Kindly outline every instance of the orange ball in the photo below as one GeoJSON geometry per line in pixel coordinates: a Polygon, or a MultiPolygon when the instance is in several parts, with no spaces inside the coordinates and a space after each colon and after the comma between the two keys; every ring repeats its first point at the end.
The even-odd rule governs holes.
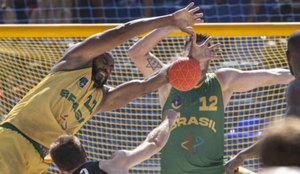
{"type": "Polygon", "coordinates": [[[201,76],[201,71],[200,66],[198,61],[194,59],[185,58],[181,58],[181,59],[176,60],[170,67],[168,71],[168,79],[170,84],[176,89],[180,91],[189,91],[199,83],[201,76]]]}

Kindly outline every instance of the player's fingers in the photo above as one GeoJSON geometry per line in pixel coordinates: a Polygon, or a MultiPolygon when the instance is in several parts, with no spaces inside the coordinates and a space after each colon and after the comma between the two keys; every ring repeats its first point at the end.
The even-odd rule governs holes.
{"type": "Polygon", "coordinates": [[[188,11],[191,13],[194,13],[198,11],[199,9],[200,11],[200,7],[198,6],[188,11]]]}
{"type": "Polygon", "coordinates": [[[204,42],[203,45],[208,45],[209,43],[212,39],[212,37],[208,37],[204,42]]]}
{"type": "Polygon", "coordinates": [[[195,19],[201,19],[199,18],[203,17],[203,13],[196,13],[198,14],[194,14],[193,17],[195,19]]]}
{"type": "Polygon", "coordinates": [[[204,23],[204,20],[200,19],[196,19],[194,22],[195,24],[204,23]]]}
{"type": "Polygon", "coordinates": [[[218,44],[214,44],[209,47],[209,49],[219,49],[221,45],[220,43],[216,43],[218,44]]]}
{"type": "Polygon", "coordinates": [[[194,7],[194,2],[192,2],[186,6],[185,9],[189,10],[193,5],[194,7]]]}

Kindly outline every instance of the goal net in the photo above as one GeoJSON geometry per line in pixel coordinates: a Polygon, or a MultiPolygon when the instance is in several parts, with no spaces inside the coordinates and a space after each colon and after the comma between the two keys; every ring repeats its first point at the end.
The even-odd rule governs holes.
{"type": "MultiPolygon", "coordinates": [[[[110,28],[115,25],[64,25],[59,27],[54,25],[46,25],[42,26],[0,26],[0,111],[2,120],[6,115],[19,100],[46,75],[51,67],[62,55],[66,49],[90,35],[110,28]]],[[[220,42],[222,51],[220,58],[211,62],[210,72],[222,67],[231,67],[246,70],[278,68],[289,68],[285,58],[286,40],[287,36],[298,28],[299,24],[265,24],[261,25],[255,24],[206,24],[195,27],[195,31],[214,36],[214,42],[220,42]]],[[[115,151],[121,149],[132,149],[141,143],[149,132],[161,122],[161,109],[159,105],[157,92],[144,95],[118,110],[95,115],[84,125],[77,134],[87,151],[88,160],[101,160],[106,159],[115,151]]],[[[286,85],[275,85],[262,87],[248,92],[234,93],[227,107],[225,116],[226,120],[224,133],[225,139],[225,160],[255,142],[262,132],[271,121],[281,119],[285,109],[285,95],[286,85]]],[[[143,79],[142,75],[127,56],[127,50],[138,38],[133,38],[112,50],[115,60],[115,68],[112,75],[109,79],[108,84],[114,86],[133,79],[143,79]]],[[[160,42],[153,51],[163,62],[167,63],[179,56],[187,36],[182,33],[177,33],[160,42]]],[[[160,173],[160,154],[156,154],[150,159],[133,168],[130,173],[160,173]]],[[[258,159],[249,159],[243,164],[247,168],[253,170],[258,169],[258,159]]],[[[55,166],[51,165],[48,173],[57,173],[55,166]]]]}

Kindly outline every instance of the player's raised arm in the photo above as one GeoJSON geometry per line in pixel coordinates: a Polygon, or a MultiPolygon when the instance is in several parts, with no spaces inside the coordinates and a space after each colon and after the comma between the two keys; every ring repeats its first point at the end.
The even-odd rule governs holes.
{"type": "Polygon", "coordinates": [[[295,78],[291,75],[289,70],[279,68],[275,69],[266,69],[260,70],[244,71],[240,70],[231,68],[222,68],[222,69],[215,71],[218,76],[224,88],[224,90],[235,92],[245,92],[256,88],[259,87],[270,85],[281,84],[287,84],[293,80],[295,78]]]}
{"type": "Polygon", "coordinates": [[[191,30],[186,28],[194,24],[195,19],[199,19],[201,15],[196,12],[201,8],[197,7],[193,8],[194,3],[190,3],[189,5],[184,8],[177,11],[171,14],[157,17],[148,18],[144,18],[131,21],[119,26],[101,33],[96,34],[86,39],[72,48],[67,51],[62,58],[51,71],[68,70],[75,69],[84,67],[88,65],[92,59],[112,49],[127,40],[133,37],[151,30],[161,27],[171,25],[177,26],[183,31],[192,34],[191,30]]]}
{"type": "MultiPolygon", "coordinates": [[[[175,32],[180,32],[180,28],[174,25],[170,25],[168,26],[159,28],[150,33],[141,39],[137,42],[130,48],[128,53],[130,57],[135,64],[144,75],[146,77],[163,67],[164,65],[155,55],[151,53],[151,51],[157,44],[160,41],[167,37],[170,33],[175,32]]],[[[203,15],[203,13],[199,13],[196,19],[195,17],[193,23],[198,23],[202,22],[201,18],[203,15]]],[[[195,10],[197,9],[192,9],[195,10]]]]}
{"type": "Polygon", "coordinates": [[[151,74],[161,69],[164,65],[158,57],[151,53],[151,50],[156,46],[158,42],[167,37],[170,32],[172,27],[168,26],[169,27],[165,27],[154,30],[154,31],[142,38],[137,42],[129,49],[128,54],[131,59],[144,76],[147,77],[151,74]]]}
{"type": "Polygon", "coordinates": [[[180,115],[179,113],[174,111],[170,109],[171,110],[166,110],[163,114],[165,117],[164,121],[156,128],[151,131],[148,135],[145,141],[133,150],[123,150],[116,152],[111,160],[103,161],[102,164],[102,169],[103,169],[109,173],[112,169],[128,169],[142,162],[158,152],[162,149],[167,142],[171,132],[173,123],[177,120],[180,115]]]}

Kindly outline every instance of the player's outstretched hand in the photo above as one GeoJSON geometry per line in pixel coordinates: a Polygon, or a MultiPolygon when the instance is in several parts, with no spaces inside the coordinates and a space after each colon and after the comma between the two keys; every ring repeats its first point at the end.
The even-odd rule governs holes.
{"type": "Polygon", "coordinates": [[[164,112],[164,117],[168,119],[173,122],[177,120],[180,116],[180,113],[173,110],[173,109],[169,109],[165,111],[164,112]]]}
{"type": "Polygon", "coordinates": [[[212,37],[207,38],[202,44],[198,45],[196,41],[197,39],[197,37],[195,33],[194,32],[192,39],[193,40],[192,43],[191,48],[189,54],[189,58],[193,58],[199,61],[199,62],[203,62],[216,58],[217,54],[218,54],[219,50],[221,44],[219,43],[215,44],[210,46],[208,45],[209,43],[212,39],[212,37]]]}
{"type": "Polygon", "coordinates": [[[204,21],[200,18],[203,16],[203,13],[199,13],[200,7],[198,6],[194,8],[191,8],[194,6],[194,2],[193,2],[188,5],[188,6],[173,13],[173,16],[175,21],[175,25],[182,31],[192,35],[194,33],[191,27],[196,23],[200,23],[204,21]]]}

